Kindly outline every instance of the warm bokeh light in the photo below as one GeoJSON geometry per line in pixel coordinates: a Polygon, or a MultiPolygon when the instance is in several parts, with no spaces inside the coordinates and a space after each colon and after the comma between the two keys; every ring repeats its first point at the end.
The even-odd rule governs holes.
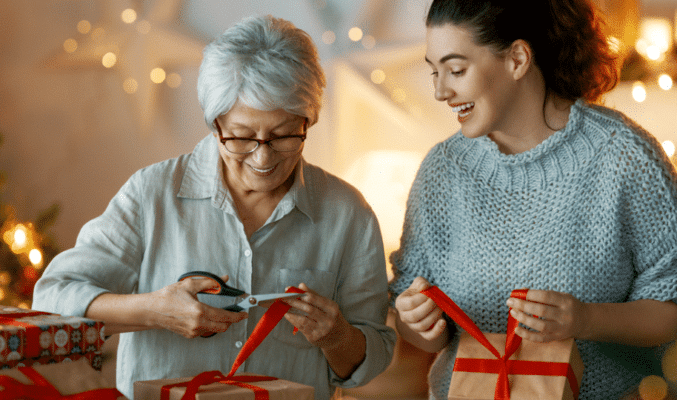
{"type": "Polygon", "coordinates": [[[391,96],[392,100],[398,103],[404,103],[406,100],[407,95],[406,94],[405,90],[401,88],[395,88],[393,91],[391,96]]]}
{"type": "Polygon", "coordinates": [[[38,269],[42,267],[43,263],[43,257],[41,252],[37,249],[32,249],[29,253],[29,260],[34,267],[38,269]]]}
{"type": "Polygon", "coordinates": [[[668,393],[668,386],[664,379],[658,376],[653,375],[645,377],[640,383],[639,388],[639,395],[642,400],[662,400],[666,398],[668,393]]]}
{"type": "Polygon", "coordinates": [[[69,53],[72,53],[76,51],[78,46],[77,41],[74,39],[70,38],[70,39],[65,40],[63,46],[65,51],[69,53]]]}
{"type": "Polygon", "coordinates": [[[138,83],[135,79],[131,78],[127,78],[123,83],[123,88],[126,93],[131,94],[135,93],[138,89],[138,83]]]}
{"type": "Polygon", "coordinates": [[[672,27],[669,20],[662,18],[645,18],[640,22],[639,33],[639,38],[636,43],[635,48],[641,55],[653,60],[657,60],[670,50],[672,42],[671,38],[672,34],[672,27]]]}
{"type": "Polygon", "coordinates": [[[349,30],[348,35],[351,40],[355,42],[359,41],[363,38],[363,33],[361,29],[357,27],[354,27],[349,30]]]}
{"type": "Polygon", "coordinates": [[[374,48],[376,44],[376,40],[374,37],[370,35],[366,35],[362,40],[362,44],[364,48],[369,50],[374,48]]]}
{"type": "Polygon", "coordinates": [[[82,21],[78,22],[77,27],[78,32],[82,34],[88,34],[91,29],[91,24],[89,21],[85,20],[80,20],[82,21]]]}
{"type": "Polygon", "coordinates": [[[662,142],[662,146],[665,152],[668,157],[672,157],[674,155],[675,151],[675,147],[674,143],[668,140],[665,140],[667,141],[662,142]]]}
{"type": "Polygon", "coordinates": [[[167,77],[166,82],[169,87],[175,89],[173,88],[177,88],[181,85],[182,81],[182,80],[181,76],[177,73],[171,73],[167,75],[167,77]]]}
{"type": "Polygon", "coordinates": [[[664,377],[669,381],[673,383],[677,383],[677,343],[673,343],[665,352],[662,359],[662,368],[664,377]]]}
{"type": "Polygon", "coordinates": [[[102,58],[102,63],[104,67],[109,68],[113,67],[116,64],[117,60],[117,56],[113,53],[111,52],[107,52],[102,58]]]}
{"type": "Polygon", "coordinates": [[[151,71],[150,76],[151,81],[157,84],[164,82],[164,81],[166,77],[166,73],[163,69],[158,67],[159,68],[155,68],[151,71]]]}
{"type": "Polygon", "coordinates": [[[330,45],[334,43],[336,39],[336,36],[334,32],[332,31],[325,31],[322,35],[322,40],[324,44],[330,45]]]}
{"type": "Polygon", "coordinates": [[[136,27],[137,31],[142,34],[146,34],[150,32],[151,28],[151,25],[149,21],[145,20],[140,20],[142,21],[139,21],[136,27]]]}
{"type": "Polygon", "coordinates": [[[385,72],[379,69],[376,69],[371,72],[371,78],[372,82],[376,84],[380,84],[384,82],[386,78],[386,76],[385,72]]]}
{"type": "Polygon", "coordinates": [[[632,96],[635,101],[640,103],[646,100],[647,94],[646,89],[643,83],[641,82],[636,82],[633,84],[632,91],[632,96]]]}
{"type": "Polygon", "coordinates": [[[0,289],[0,301],[4,300],[6,297],[6,293],[5,289],[1,288],[0,289]]]}
{"type": "Polygon", "coordinates": [[[1,273],[0,274],[0,286],[5,286],[9,285],[10,281],[11,281],[11,277],[9,272],[3,272],[1,273]]]}
{"type": "Polygon", "coordinates": [[[22,224],[18,224],[15,229],[13,237],[14,243],[18,248],[23,247],[26,245],[27,241],[27,234],[26,229],[22,224]]]}
{"type": "Polygon", "coordinates": [[[136,11],[132,9],[126,9],[122,12],[121,17],[122,21],[128,24],[130,24],[136,21],[137,15],[136,11]]]}
{"type": "Polygon", "coordinates": [[[664,90],[670,90],[673,86],[673,79],[667,74],[661,74],[658,79],[658,83],[660,88],[664,90]]]}

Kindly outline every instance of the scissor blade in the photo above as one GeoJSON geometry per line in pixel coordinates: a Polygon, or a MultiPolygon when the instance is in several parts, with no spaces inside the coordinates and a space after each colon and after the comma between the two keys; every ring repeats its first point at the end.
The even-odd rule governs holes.
{"type": "Polygon", "coordinates": [[[255,306],[260,306],[269,307],[275,301],[281,299],[299,297],[305,294],[303,293],[279,293],[273,294],[252,295],[245,297],[243,301],[237,304],[244,309],[248,309],[255,306]]]}

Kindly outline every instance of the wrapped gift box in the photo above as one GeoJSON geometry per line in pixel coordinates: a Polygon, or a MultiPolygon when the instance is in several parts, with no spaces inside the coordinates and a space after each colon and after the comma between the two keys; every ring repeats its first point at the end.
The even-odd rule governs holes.
{"type": "MultiPolygon", "coordinates": [[[[583,373],[583,364],[573,338],[567,340],[544,343],[523,340],[518,350],[507,360],[519,360],[509,368],[510,373],[508,377],[511,400],[531,399],[554,400],[576,398],[583,373]]],[[[459,342],[454,370],[450,384],[448,399],[458,400],[479,399],[493,400],[497,384],[500,361],[484,346],[469,334],[463,332],[459,342]],[[482,370],[482,372],[469,372],[468,370],[482,370]]],[[[497,334],[485,333],[486,338],[501,354],[505,353],[506,334],[497,334]]]]}
{"type": "Polygon", "coordinates": [[[73,361],[83,357],[88,359],[94,368],[100,369],[101,363],[101,350],[104,343],[104,326],[102,322],[84,318],[64,316],[5,306],[0,306],[0,368],[6,368],[73,361]]]}
{"type": "MultiPolygon", "coordinates": [[[[314,387],[279,379],[272,380],[247,382],[240,387],[236,384],[216,382],[200,386],[195,398],[197,400],[210,400],[214,399],[233,400],[252,400],[257,399],[254,389],[246,386],[254,386],[266,391],[270,400],[314,400],[314,387]]],[[[180,400],[187,391],[187,384],[194,378],[178,378],[174,379],[165,379],[142,381],[134,382],[134,399],[180,400]],[[166,390],[163,396],[163,386],[166,390]]],[[[244,376],[253,377],[246,374],[237,374],[235,378],[244,376]]]]}
{"type": "Polygon", "coordinates": [[[95,371],[84,358],[74,362],[66,362],[56,365],[38,365],[28,368],[39,374],[38,379],[23,368],[0,369],[0,386],[5,385],[3,392],[13,393],[7,397],[0,396],[0,398],[24,398],[20,395],[23,389],[37,398],[61,398],[54,396],[49,396],[49,386],[63,396],[79,395],[78,399],[87,400],[91,399],[102,400],[126,400],[124,396],[115,389],[115,382],[110,380],[107,376],[100,372],[95,371]],[[44,378],[48,383],[40,383],[40,378],[44,378]],[[4,381],[5,377],[11,379],[4,381]],[[25,388],[20,387],[25,384],[25,388]]]}

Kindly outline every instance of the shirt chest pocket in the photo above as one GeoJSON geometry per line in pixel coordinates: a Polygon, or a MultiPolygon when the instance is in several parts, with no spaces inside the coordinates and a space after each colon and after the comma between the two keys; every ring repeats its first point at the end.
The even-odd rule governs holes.
{"type": "MultiPolygon", "coordinates": [[[[279,269],[276,292],[284,292],[287,287],[292,286],[298,287],[299,283],[304,283],[311,289],[326,298],[333,300],[336,282],[336,276],[333,272],[314,270],[303,270],[279,269]]],[[[302,333],[293,334],[293,325],[284,318],[283,318],[273,330],[271,336],[286,345],[302,348],[308,348],[312,346],[302,333]]]]}

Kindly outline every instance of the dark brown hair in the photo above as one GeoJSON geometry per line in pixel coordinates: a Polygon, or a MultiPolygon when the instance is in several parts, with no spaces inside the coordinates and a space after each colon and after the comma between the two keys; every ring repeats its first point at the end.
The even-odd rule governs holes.
{"type": "Polygon", "coordinates": [[[618,72],[616,66],[616,57],[609,47],[607,39],[603,32],[604,24],[598,11],[588,0],[434,0],[427,15],[426,27],[434,27],[449,24],[466,27],[472,31],[477,45],[491,46],[499,54],[509,48],[515,40],[522,39],[530,45],[534,53],[534,61],[545,79],[546,91],[567,100],[582,98],[594,102],[618,84],[618,72]]]}

